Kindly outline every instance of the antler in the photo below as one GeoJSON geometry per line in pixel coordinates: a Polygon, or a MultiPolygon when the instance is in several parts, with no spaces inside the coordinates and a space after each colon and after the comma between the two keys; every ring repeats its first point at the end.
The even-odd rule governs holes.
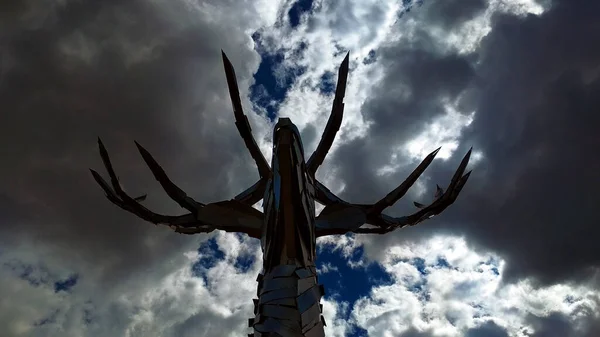
{"type": "Polygon", "coordinates": [[[267,180],[271,172],[270,167],[252,135],[252,131],[247,116],[244,114],[242,106],[234,68],[224,52],[222,50],[222,57],[228,85],[231,100],[234,112],[235,122],[238,131],[256,164],[259,172],[260,179],[252,186],[235,197],[234,199],[249,205],[254,204],[263,198],[267,180]]]}
{"type": "MultiPolygon", "coordinates": [[[[317,235],[320,236],[350,232],[359,233],[375,233],[382,234],[407,226],[412,226],[439,214],[454,202],[469,178],[471,171],[464,173],[471,155],[472,149],[469,150],[462,160],[445,193],[437,184],[437,197],[430,205],[426,206],[415,202],[416,206],[422,209],[408,216],[400,217],[393,217],[380,213],[386,208],[391,206],[406,194],[409,189],[431,163],[441,148],[438,148],[427,156],[405,181],[383,198],[372,205],[357,205],[347,203],[338,198],[341,202],[335,202],[325,208],[317,220],[317,235]],[[376,226],[369,228],[360,228],[365,224],[376,226]],[[329,207],[333,211],[328,211],[329,207]]],[[[327,199],[334,200],[329,195],[327,199]]],[[[321,187],[317,184],[317,190],[321,187]]]]}
{"type": "Polygon", "coordinates": [[[309,159],[306,165],[308,174],[314,176],[318,168],[323,162],[327,154],[331,147],[337,132],[341,125],[343,114],[344,105],[343,101],[345,94],[346,85],[349,66],[349,51],[339,68],[337,86],[331,113],[320,141],[316,149],[309,159]]]}
{"type": "Polygon", "coordinates": [[[170,180],[164,171],[147,150],[136,142],[139,151],[155,177],[169,196],[183,208],[187,209],[189,213],[177,216],[162,215],[151,211],[139,203],[145,196],[133,198],[123,190],[111,163],[108,153],[99,137],[98,143],[101,156],[111,181],[110,186],[95,170],[90,169],[95,180],[105,192],[107,198],[114,204],[127,211],[132,213],[145,220],[157,224],[167,225],[177,232],[186,234],[207,233],[217,229],[228,231],[245,233],[252,237],[259,238],[262,221],[262,213],[236,200],[223,201],[206,205],[196,201],[190,197],[170,180]]]}

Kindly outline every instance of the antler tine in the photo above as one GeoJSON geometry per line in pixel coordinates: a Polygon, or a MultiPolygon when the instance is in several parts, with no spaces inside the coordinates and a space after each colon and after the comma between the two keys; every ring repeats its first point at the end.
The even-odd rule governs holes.
{"type": "Polygon", "coordinates": [[[90,169],[90,171],[92,175],[95,180],[101,187],[104,191],[106,195],[106,196],[111,202],[124,209],[131,212],[131,208],[126,207],[120,199],[105,180],[102,178],[98,172],[92,169],[90,169]]]}
{"type": "Polygon", "coordinates": [[[464,179],[463,174],[469,162],[472,151],[472,146],[467,153],[463,158],[460,164],[452,178],[451,181],[450,185],[448,186],[448,190],[455,188],[459,182],[463,177],[464,179]]]}
{"type": "Polygon", "coordinates": [[[333,104],[331,113],[320,141],[316,149],[307,162],[307,173],[314,176],[318,168],[323,162],[334,141],[336,135],[341,125],[343,114],[344,105],[343,100],[345,95],[346,85],[349,67],[349,51],[341,64],[338,73],[338,80],[333,104]]]}
{"type": "Polygon", "coordinates": [[[168,216],[155,213],[143,206],[133,198],[128,195],[121,187],[115,172],[113,168],[107,151],[99,137],[98,139],[98,143],[101,156],[111,180],[112,189],[109,185],[95,170],[90,169],[93,176],[96,181],[102,188],[105,192],[108,199],[113,203],[123,209],[135,214],[145,220],[157,224],[170,223],[168,224],[188,223],[196,218],[192,214],[188,214],[180,216],[168,216]]]}
{"type": "Polygon", "coordinates": [[[328,205],[340,203],[341,204],[349,204],[337,196],[332,192],[324,185],[319,181],[315,178],[315,200],[326,206],[328,205]]]}
{"type": "Polygon", "coordinates": [[[211,227],[187,227],[173,226],[169,226],[177,233],[190,235],[200,233],[209,233],[215,230],[215,228],[211,227]]]}
{"type": "Polygon", "coordinates": [[[389,223],[388,219],[381,219],[386,223],[394,228],[415,225],[440,213],[453,203],[454,203],[470,176],[471,172],[470,171],[463,175],[463,174],[470,158],[471,150],[466,154],[454,175],[450,184],[446,191],[436,200],[434,202],[411,215],[398,218],[394,218],[393,223],[389,223]]]}
{"type": "Polygon", "coordinates": [[[463,188],[470,176],[472,171],[468,171],[465,175],[461,177],[461,178],[456,185],[453,190],[450,198],[452,198],[455,200],[460,192],[463,188]]]}
{"type": "Polygon", "coordinates": [[[247,117],[243,112],[240,96],[235,73],[233,66],[223,51],[222,50],[222,55],[225,72],[231,100],[234,112],[235,122],[237,128],[257,166],[261,178],[268,177],[271,171],[269,166],[258,146],[252,134],[250,125],[247,117]]]}
{"type": "Polygon", "coordinates": [[[156,179],[161,185],[168,195],[182,207],[188,210],[194,214],[197,214],[198,208],[204,206],[204,204],[198,202],[189,196],[169,179],[166,173],[147,150],[137,142],[135,143],[142,157],[152,172],[156,179]]]}
{"type": "Polygon", "coordinates": [[[448,189],[441,198],[434,202],[428,206],[413,214],[405,217],[399,218],[400,219],[399,223],[402,227],[415,225],[427,219],[439,214],[449,206],[454,203],[458,196],[458,195],[466,183],[470,176],[471,172],[469,172],[460,179],[458,184],[452,189],[448,189]]]}
{"type": "Polygon", "coordinates": [[[244,203],[250,205],[252,205],[256,203],[264,197],[264,191],[267,183],[267,179],[259,179],[256,183],[233,198],[233,199],[244,203]]]}
{"type": "Polygon", "coordinates": [[[441,147],[435,150],[428,155],[406,179],[395,189],[388,194],[383,198],[373,205],[369,210],[369,214],[377,214],[382,212],[386,208],[391,206],[395,203],[406,194],[406,193],[431,163],[439,152],[441,147]]]}

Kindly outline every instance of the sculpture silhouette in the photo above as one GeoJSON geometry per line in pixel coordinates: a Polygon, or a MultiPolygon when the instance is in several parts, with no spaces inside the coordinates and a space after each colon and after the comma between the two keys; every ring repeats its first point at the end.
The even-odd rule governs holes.
{"type": "Polygon", "coordinates": [[[471,150],[464,157],[445,192],[438,185],[435,200],[427,206],[414,202],[420,210],[405,217],[392,217],[381,213],[401,198],[430,164],[438,152],[439,148],[428,155],[406,180],[382,199],[373,204],[353,204],[340,199],[315,178],[315,173],[324,160],[341,125],[349,63],[349,53],[344,59],[339,69],[338,79],[332,111],[318,146],[309,159],[305,161],[303,146],[298,130],[289,118],[280,118],[274,129],[272,162],[269,166],[252,135],[248,119],[243,112],[234,70],[226,55],[222,53],[223,61],[237,128],[257,166],[260,178],[255,184],[231,200],[205,204],[193,200],[170,180],[164,171],[148,152],[136,142],[139,151],[155,177],[169,196],[190,213],[177,216],[156,214],[140,204],[146,196],[133,198],[124,192],[113,169],[106,149],[99,138],[100,153],[111,180],[110,186],[96,171],[90,170],[112,203],[152,223],[169,225],[175,232],[189,234],[210,232],[216,229],[232,232],[240,232],[261,240],[263,255],[263,270],[258,276],[257,298],[254,302],[254,318],[249,319],[249,326],[254,328],[254,336],[324,336],[324,322],[320,300],[324,293],[323,286],[318,284],[315,266],[317,236],[350,233],[386,233],[402,227],[415,225],[440,213],[455,201],[459,193],[469,178],[470,172],[463,174],[469,161],[471,150]],[[315,218],[315,200],[326,207],[315,218]],[[263,198],[263,213],[251,207],[263,198]]]}

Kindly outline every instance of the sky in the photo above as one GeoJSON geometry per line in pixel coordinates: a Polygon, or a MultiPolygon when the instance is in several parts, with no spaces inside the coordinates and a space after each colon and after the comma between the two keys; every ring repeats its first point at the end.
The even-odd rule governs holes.
{"type": "Polygon", "coordinates": [[[149,194],[144,205],[160,213],[184,213],[160,188],[134,146],[134,139],[150,151],[172,179],[191,196],[204,203],[230,199],[257,180],[256,168],[236,130],[220,54],[225,51],[235,68],[244,107],[261,150],[269,161],[273,126],[278,117],[290,117],[301,132],[307,157],[315,149],[330,112],[339,65],[347,52],[351,54],[343,124],[317,177],[341,198],[354,203],[374,203],[402,182],[425,155],[442,145],[436,160],[402,200],[385,212],[397,217],[414,211],[413,201],[430,202],[437,184],[445,188],[464,153],[472,146],[471,177],[456,203],[435,219],[384,235],[331,236],[318,239],[318,280],[325,285],[324,310],[327,336],[418,337],[600,337],[600,231],[595,210],[600,203],[600,139],[595,133],[600,125],[600,2],[593,0],[302,0],[298,1],[168,0],[93,1],[75,0],[9,0],[0,2],[0,335],[8,337],[27,336],[222,337],[247,335],[262,258],[259,242],[244,235],[218,232],[189,236],[147,223],[109,203],[87,169],[103,170],[96,139],[102,137],[124,188],[134,195],[149,194]]]}

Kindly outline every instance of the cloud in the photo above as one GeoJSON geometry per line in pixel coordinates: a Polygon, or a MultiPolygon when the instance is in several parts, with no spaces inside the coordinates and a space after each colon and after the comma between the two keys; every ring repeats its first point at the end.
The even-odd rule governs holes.
{"type": "MultiPolygon", "coordinates": [[[[220,48],[226,50],[235,66],[242,91],[246,91],[260,60],[243,30],[268,22],[268,12],[258,7],[208,7],[180,2],[118,2],[92,4],[72,1],[49,2],[46,9],[28,1],[10,6],[11,20],[2,21],[3,60],[0,99],[3,103],[0,142],[3,163],[0,169],[0,242],[3,257],[26,266],[40,266],[54,276],[47,283],[29,291],[27,281],[3,267],[0,277],[4,283],[2,298],[11,299],[0,313],[0,324],[8,336],[35,335],[49,336],[64,329],[61,336],[142,334],[149,337],[149,332],[137,327],[150,317],[159,324],[160,320],[152,314],[164,305],[183,300],[187,282],[177,281],[187,276],[184,252],[192,250],[208,238],[176,235],[167,229],[151,226],[111,205],[91,178],[88,167],[101,169],[95,137],[101,136],[110,152],[124,188],[134,194],[148,193],[147,207],[166,213],[181,214],[154,180],[133,146],[136,139],[151,151],[172,178],[196,198],[205,202],[228,198],[255,181],[255,170],[235,129],[220,56],[220,48]],[[54,282],[62,282],[75,273],[79,278],[69,292],[54,293],[54,282]],[[159,290],[174,282],[181,295],[159,290]],[[236,20],[236,26],[212,20],[219,17],[236,20]],[[86,309],[91,317],[91,323],[83,324],[86,309]],[[33,323],[47,320],[34,329],[33,323]]],[[[260,141],[269,127],[260,116],[253,114],[250,102],[244,99],[254,131],[260,141]]],[[[242,323],[252,311],[245,306],[248,313],[236,312],[235,319],[242,323]]],[[[238,297],[251,305],[251,292],[238,297]]],[[[178,309],[170,307],[164,314],[174,314],[178,309]]],[[[194,301],[206,301],[199,292],[194,301]]],[[[184,325],[177,328],[184,335],[184,325]]]]}
{"type": "Polygon", "coordinates": [[[403,215],[414,211],[410,202],[433,195],[435,184],[446,185],[462,156],[471,145],[475,148],[474,173],[458,202],[439,218],[415,228],[376,238],[377,242],[366,246],[367,253],[375,257],[383,253],[392,242],[430,234],[441,230],[467,236],[477,244],[500,253],[508,261],[506,277],[516,280],[523,277],[532,277],[546,285],[570,279],[586,281],[597,269],[599,259],[593,238],[598,236],[594,224],[594,207],[599,201],[592,191],[597,189],[597,160],[591,156],[597,144],[593,136],[597,110],[598,66],[597,36],[589,4],[584,1],[554,1],[551,5],[524,1],[504,2],[490,1],[484,9],[478,7],[469,21],[439,30],[435,12],[445,10],[430,2],[404,15],[392,30],[381,28],[384,42],[375,50],[377,61],[351,71],[351,81],[366,73],[366,68],[377,68],[382,77],[368,77],[348,85],[368,88],[369,95],[364,101],[349,95],[346,100],[349,119],[361,120],[364,136],[336,138],[337,147],[325,163],[336,172],[332,180],[345,187],[339,194],[347,200],[358,203],[373,202],[399,184],[417,164],[416,158],[446,143],[446,161],[438,159],[407,197],[408,201],[386,210],[390,215],[403,215]],[[349,104],[357,99],[362,103],[357,109],[349,104]]]}
{"type": "Polygon", "coordinates": [[[206,203],[231,197],[256,180],[255,168],[235,129],[219,53],[225,50],[235,66],[243,103],[264,156],[270,158],[270,136],[273,114],[290,117],[301,128],[307,154],[315,148],[332,105],[331,81],[346,51],[352,52],[344,121],[331,152],[317,177],[350,202],[375,202],[403,180],[426,152],[444,144],[438,159],[403,202],[386,211],[395,216],[412,211],[411,199],[427,202],[436,183],[446,184],[465,150],[474,145],[473,176],[458,201],[441,216],[422,225],[383,236],[331,237],[318,242],[349,260],[348,266],[330,266],[359,273],[364,268],[382,268],[397,281],[378,284],[356,303],[332,296],[323,300],[329,335],[370,333],[375,336],[390,329],[403,336],[450,335],[540,335],[560,331],[568,336],[596,336],[598,299],[588,294],[597,286],[599,259],[594,239],[599,165],[595,157],[600,61],[595,15],[600,8],[592,1],[386,1],[303,2],[167,1],[154,0],[145,2],[5,1],[0,7],[0,99],[3,113],[0,118],[0,284],[0,322],[10,336],[105,336],[187,336],[204,328],[207,336],[245,333],[261,258],[257,242],[241,236],[216,234],[187,237],[147,224],[107,203],[86,168],[102,169],[95,142],[100,135],[111,154],[123,186],[133,194],[148,193],[147,207],[167,214],[180,212],[155,182],[133,146],[134,139],[144,145],[165,168],[171,178],[195,198],[206,203]],[[256,72],[267,68],[267,55],[279,55],[270,67],[278,81],[289,84],[274,98],[256,72]],[[212,242],[213,249],[197,251],[212,242]]]}
{"type": "Polygon", "coordinates": [[[148,269],[132,282],[106,290],[94,282],[100,278],[88,273],[83,276],[89,279],[83,279],[72,286],[68,292],[56,289],[55,282],[60,279],[60,273],[43,265],[31,265],[16,258],[26,255],[16,250],[0,259],[3,269],[1,294],[4,299],[19,298],[19,301],[3,301],[0,305],[0,319],[8,336],[100,336],[113,335],[136,336],[192,336],[203,330],[204,336],[235,336],[245,333],[247,329],[246,322],[252,312],[252,299],[255,294],[255,276],[259,272],[261,255],[259,245],[249,238],[224,233],[213,238],[217,246],[224,250],[218,260],[213,250],[188,251],[165,263],[170,266],[161,271],[148,269]],[[246,270],[237,269],[234,264],[238,258],[248,254],[256,257],[246,270]],[[203,270],[203,277],[196,273],[195,263],[208,258],[216,261],[203,270]],[[142,282],[148,275],[152,275],[152,279],[142,282]]]}
{"type": "MultiPolygon", "coordinates": [[[[412,336],[513,336],[544,335],[544,331],[552,331],[555,317],[562,316],[561,325],[578,336],[592,331],[589,323],[597,321],[599,297],[594,288],[579,285],[559,284],[547,287],[538,287],[528,280],[513,282],[504,279],[504,273],[507,262],[498,256],[490,253],[481,253],[468,246],[464,238],[438,236],[424,241],[407,243],[390,247],[381,263],[384,269],[393,279],[393,283],[373,287],[368,295],[359,299],[353,306],[350,316],[355,324],[368,331],[369,336],[387,336],[391,335],[412,336]]],[[[564,336],[560,333],[550,336],[564,336]]]]}

